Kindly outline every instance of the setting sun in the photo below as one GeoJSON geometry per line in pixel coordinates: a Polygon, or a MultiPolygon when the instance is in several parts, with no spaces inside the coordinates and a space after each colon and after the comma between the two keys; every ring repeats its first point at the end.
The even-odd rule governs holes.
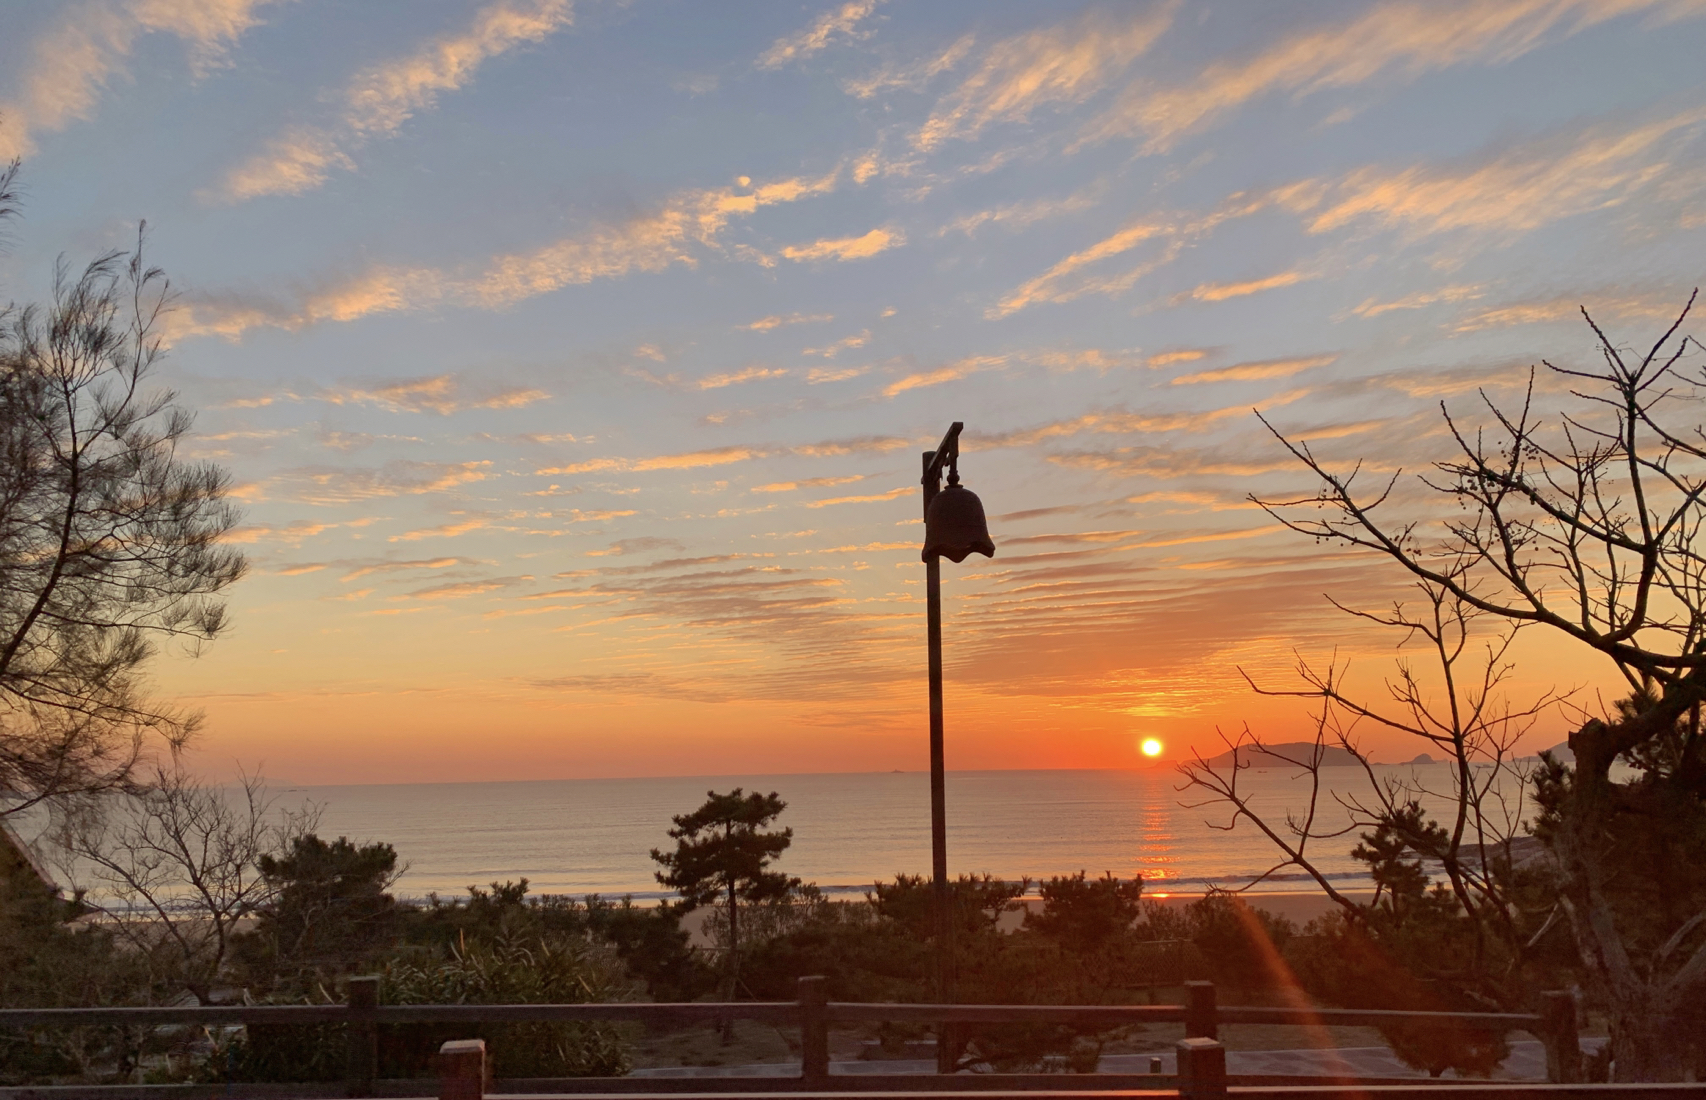
{"type": "Polygon", "coordinates": [[[1153,738],[1146,738],[1140,744],[1140,751],[1144,756],[1153,758],[1159,756],[1164,747],[1160,740],[1153,738]]]}

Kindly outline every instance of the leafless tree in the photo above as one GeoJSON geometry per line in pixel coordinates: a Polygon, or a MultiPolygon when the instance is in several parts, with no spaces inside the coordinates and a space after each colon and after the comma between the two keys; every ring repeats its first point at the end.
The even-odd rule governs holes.
{"type": "Polygon", "coordinates": [[[228,790],[210,785],[177,768],[156,770],[151,783],[135,791],[88,800],[62,819],[53,837],[63,872],[123,940],[154,963],[158,987],[177,986],[209,1004],[228,958],[233,936],[240,922],[271,896],[272,888],[257,866],[262,856],[283,852],[293,839],[317,828],[319,812],[313,805],[281,811],[258,775],[244,774],[238,787],[228,790]]]}
{"type": "MultiPolygon", "coordinates": [[[[1343,721],[1373,721],[1445,748],[1455,767],[1448,826],[1414,831],[1414,850],[1437,858],[1464,910],[1503,920],[1512,912],[1492,869],[1526,814],[1521,804],[1492,804],[1513,788],[1503,776],[1513,739],[1554,696],[1514,710],[1502,701],[1510,642],[1519,628],[1552,632],[1610,658],[1643,704],[1582,722],[1569,738],[1574,770],[1550,761],[1537,777],[1545,806],[1541,836],[1553,864],[1559,910],[1568,921],[1584,969],[1611,1012],[1617,1080],[1678,1080],[1688,1069],[1675,1026],[1706,996],[1706,896],[1683,890],[1689,911],[1678,912],[1657,937],[1636,934],[1629,906],[1617,904],[1641,828],[1693,829],[1706,799],[1706,744],[1696,715],[1706,692],[1706,550],[1699,538],[1706,515],[1706,437],[1699,411],[1706,378],[1688,374],[1691,338],[1679,336],[1695,298],[1644,354],[1619,347],[1583,312],[1598,343],[1598,365],[1584,368],[1543,365],[1567,392],[1563,411],[1543,416],[1532,372],[1521,402],[1510,408],[1480,394],[1486,424],[1477,431],[1441,403],[1454,453],[1411,484],[1400,472],[1363,491],[1360,466],[1340,472],[1302,443],[1274,434],[1316,478],[1319,492],[1301,499],[1255,501],[1294,532],[1382,555],[1418,583],[1424,595],[1419,615],[1403,607],[1373,619],[1427,640],[1440,674],[1433,702],[1407,667],[1391,685],[1391,713],[1348,696],[1340,669],[1304,669],[1301,694],[1320,700],[1322,738],[1355,749],[1343,721]],[[1651,763],[1640,782],[1613,779],[1611,768],[1617,760],[1651,763]],[[1476,629],[1491,637],[1465,683],[1463,660],[1476,629]],[[1660,808],[1697,816],[1668,823],[1660,808]],[[1411,487],[1440,507],[1416,506],[1411,487]]],[[[1375,802],[1346,802],[1354,818],[1391,821],[1411,792],[1368,771],[1375,802]]],[[[1244,818],[1255,816],[1230,779],[1198,763],[1187,770],[1244,818]]],[[[1314,826],[1307,816],[1290,827],[1288,856],[1304,862],[1301,840],[1314,826]]]]}
{"type": "MultiPolygon", "coordinates": [[[[1377,614],[1341,608],[1356,617],[1400,632],[1400,657],[1379,701],[1370,702],[1349,686],[1348,664],[1335,659],[1321,668],[1300,657],[1293,688],[1273,688],[1245,677],[1258,694],[1307,699],[1313,704],[1314,738],[1298,747],[1275,747],[1246,729],[1227,740],[1229,762],[1196,756],[1181,767],[1192,788],[1206,796],[1198,805],[1221,805],[1231,812],[1225,830],[1247,821],[1271,839],[1281,856],[1264,877],[1296,868],[1314,880],[1353,922],[1383,902],[1387,884],[1378,880],[1374,898],[1366,903],[1343,891],[1323,868],[1320,852],[1324,844],[1342,855],[1352,834],[1379,835],[1395,854],[1434,867],[1467,917],[1473,940],[1467,972],[1456,975],[1459,988],[1489,1009],[1516,1011],[1527,1007],[1518,971],[1536,923],[1514,890],[1511,873],[1533,805],[1527,794],[1532,765],[1516,755],[1516,745],[1540,716],[1562,701],[1558,693],[1545,690],[1522,706],[1512,706],[1502,692],[1515,669],[1507,656],[1521,624],[1489,626],[1484,615],[1434,586],[1422,584],[1418,599],[1377,614]],[[1309,786],[1302,807],[1278,819],[1263,810],[1242,778],[1254,760],[1290,766],[1309,786]],[[1379,769],[1363,749],[1362,733],[1371,729],[1408,736],[1447,768],[1443,781],[1436,769],[1379,769]],[[1347,752],[1359,767],[1329,766],[1330,753],[1347,752]]],[[[1395,912],[1403,900],[1395,889],[1384,901],[1395,912]]]]}
{"type": "MultiPolygon", "coordinates": [[[[135,251],[104,253],[76,274],[61,263],[49,305],[0,308],[0,817],[59,798],[121,787],[131,780],[151,744],[173,751],[196,729],[198,716],[149,699],[143,672],[162,642],[196,646],[217,637],[227,623],[220,593],[244,573],[243,557],[221,541],[239,519],[227,499],[228,477],[218,466],[182,459],[177,448],[191,428],[192,416],[148,380],[163,351],[155,329],[172,296],[163,274],[143,261],[141,232],[135,251]]],[[[0,174],[0,224],[16,210],[16,164],[0,174]]]]}

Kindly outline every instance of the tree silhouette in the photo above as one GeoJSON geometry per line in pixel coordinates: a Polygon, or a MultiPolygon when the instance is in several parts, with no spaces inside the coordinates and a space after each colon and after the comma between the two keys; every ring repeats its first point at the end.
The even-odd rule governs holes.
{"type": "MultiPolygon", "coordinates": [[[[140,232],[136,250],[104,252],[75,275],[62,262],[47,306],[0,306],[0,817],[55,799],[129,786],[151,740],[175,749],[195,730],[199,716],[148,699],[145,666],[161,643],[194,647],[216,637],[227,625],[220,593],[244,573],[244,558],[223,541],[239,518],[228,497],[229,477],[215,465],[184,460],[178,448],[192,427],[192,416],[147,379],[163,350],[155,327],[171,302],[164,274],[143,262],[140,232]]],[[[0,171],[0,227],[16,212],[16,162],[0,171]]]]}
{"type": "MultiPolygon", "coordinates": [[[[1289,865],[1310,873],[1353,922],[1370,916],[1327,882],[1306,846],[1348,833],[1343,823],[1321,824],[1323,753],[1342,747],[1361,761],[1372,797],[1338,796],[1354,827],[1373,826],[1359,857],[1379,868],[1437,860],[1455,903],[1469,919],[1469,965],[1430,975],[1509,1010],[1526,995],[1523,971],[1552,927],[1568,928],[1584,982],[1609,1016],[1616,1081],[1678,1081],[1706,1062],[1706,1045],[1680,1025],[1706,998],[1706,824],[1706,742],[1698,718],[1706,691],[1706,379],[1681,330],[1696,300],[1693,295],[1674,323],[1645,351],[1618,345],[1583,311],[1597,345],[1587,367],[1544,365],[1515,400],[1501,404],[1482,390],[1477,413],[1441,405],[1446,453],[1413,482],[1394,472],[1365,487],[1366,467],[1327,460],[1306,441],[1273,434],[1312,476],[1315,491],[1286,500],[1251,499],[1287,528],[1338,549],[1363,552],[1411,580],[1423,598],[1382,612],[1343,609],[1397,631],[1428,654],[1434,675],[1403,659],[1384,699],[1359,697],[1347,687],[1342,660],[1322,666],[1300,659],[1298,689],[1256,691],[1316,700],[1317,740],[1289,758],[1311,781],[1309,807],[1281,823],[1254,805],[1237,763],[1222,768],[1200,758],[1183,765],[1189,781],[1231,812],[1266,833],[1289,865]],[[1532,630],[1606,659],[1626,680],[1631,698],[1595,717],[1582,710],[1568,740],[1572,763],[1545,754],[1532,774],[1514,760],[1517,739],[1564,697],[1551,691],[1518,706],[1504,698],[1518,630],[1532,630]],[[1414,736],[1449,754],[1450,784],[1430,791],[1423,780],[1379,778],[1352,738],[1359,723],[1414,736]],[[1519,868],[1516,845],[1534,807],[1533,832],[1546,857],[1519,868]],[[1438,824],[1411,805],[1437,795],[1447,811],[1438,824]],[[1523,878],[1540,881],[1545,905],[1516,895],[1523,878]]],[[[1246,731],[1236,744],[1262,744],[1246,731]]]]}
{"type": "Polygon", "coordinates": [[[772,861],[791,845],[792,828],[774,832],[763,831],[788,805],[774,792],[765,795],[736,788],[725,794],[709,791],[706,803],[688,815],[676,815],[668,835],[678,843],[673,853],[653,849],[650,857],[666,869],[655,874],[658,881],[682,894],[684,911],[723,900],[726,905],[729,924],[729,948],[725,962],[727,996],[734,1000],[739,968],[739,904],[778,899],[799,885],[799,880],[768,869],[772,861]]]}

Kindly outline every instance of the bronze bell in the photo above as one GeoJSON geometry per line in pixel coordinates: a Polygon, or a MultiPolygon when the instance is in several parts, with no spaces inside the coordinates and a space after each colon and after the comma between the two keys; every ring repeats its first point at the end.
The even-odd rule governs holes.
{"type": "Polygon", "coordinates": [[[958,564],[974,551],[993,558],[995,547],[989,535],[983,507],[977,495],[954,482],[936,493],[927,511],[925,538],[922,557],[926,563],[936,556],[942,556],[958,564]]]}

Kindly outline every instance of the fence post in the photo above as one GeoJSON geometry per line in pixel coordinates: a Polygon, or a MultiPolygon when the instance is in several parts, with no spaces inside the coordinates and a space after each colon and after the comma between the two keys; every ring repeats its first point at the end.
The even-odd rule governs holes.
{"type": "Polygon", "coordinates": [[[801,1078],[807,1084],[820,1087],[826,1084],[829,1074],[828,1020],[825,1009],[828,1002],[827,979],[822,976],[803,976],[797,982],[802,1049],[801,1078]]]}
{"type": "Polygon", "coordinates": [[[1225,1050],[1221,1043],[1213,1039],[1197,1037],[1179,1040],[1176,1047],[1179,1095],[1188,1100],[1224,1100],[1227,1095],[1225,1050]]]}
{"type": "Polygon", "coordinates": [[[1548,1081],[1554,1083],[1576,1083],[1583,1080],[1577,1008],[1573,994],[1568,991],[1547,991],[1541,995],[1541,1015],[1544,1020],[1545,1042],[1548,1081]]]}
{"type": "Polygon", "coordinates": [[[347,1096],[354,1098],[373,1097],[377,1069],[377,1034],[375,1010],[378,1004],[379,978],[375,976],[350,977],[347,982],[347,1041],[346,1078],[347,1096]]]}
{"type": "Polygon", "coordinates": [[[1209,981],[1190,981],[1184,983],[1187,999],[1185,1010],[1186,1037],[1191,1038],[1218,1039],[1216,996],[1214,984],[1209,981]]]}
{"type": "Polygon", "coordinates": [[[446,1041],[440,1048],[438,1064],[440,1081],[439,1100],[484,1100],[487,1075],[486,1049],[484,1039],[446,1041]]]}

